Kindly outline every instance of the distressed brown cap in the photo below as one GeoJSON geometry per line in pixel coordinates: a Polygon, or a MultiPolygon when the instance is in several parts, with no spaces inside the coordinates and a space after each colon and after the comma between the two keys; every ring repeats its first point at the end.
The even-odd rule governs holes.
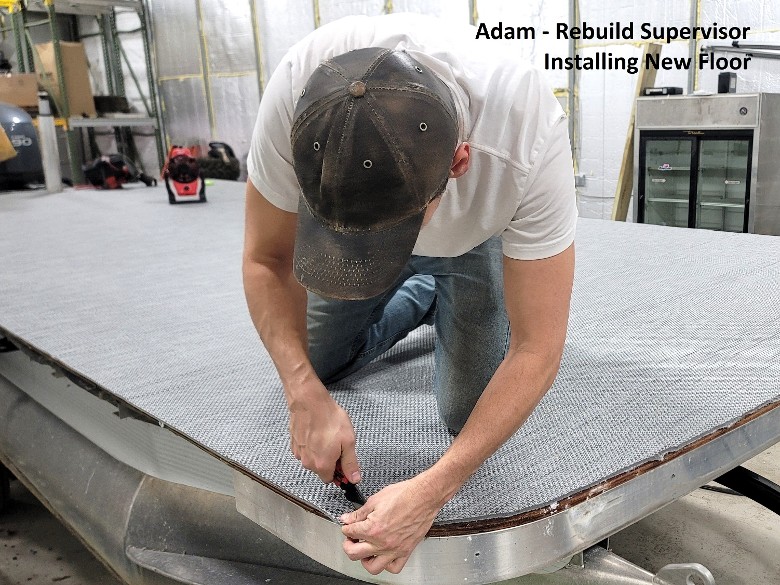
{"type": "Polygon", "coordinates": [[[458,138],[457,112],[450,90],[437,76],[405,52],[379,48],[365,48],[343,54],[322,63],[310,77],[298,100],[291,136],[294,169],[301,188],[294,258],[294,275],[308,289],[323,296],[345,299],[367,299],[383,293],[397,281],[414,248],[428,202],[445,188],[458,138]]]}

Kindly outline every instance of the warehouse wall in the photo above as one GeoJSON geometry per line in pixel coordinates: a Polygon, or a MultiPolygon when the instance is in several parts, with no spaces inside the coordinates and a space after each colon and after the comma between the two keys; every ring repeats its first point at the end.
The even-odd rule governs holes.
{"type": "MultiPolygon", "coordinates": [[[[263,85],[290,46],[320,25],[351,14],[379,15],[389,11],[397,12],[410,11],[436,15],[446,22],[461,23],[470,21],[472,4],[467,0],[328,0],[299,0],[284,2],[276,0],[203,0],[188,2],[177,0],[149,0],[153,27],[160,91],[168,140],[173,143],[200,144],[204,149],[208,140],[220,140],[231,144],[245,167],[253,123],[263,85]]],[[[480,18],[512,20],[523,22],[551,22],[569,20],[566,1],[536,0],[524,4],[510,0],[479,0],[480,18]]],[[[541,49],[552,50],[539,42],[513,46],[520,60],[541,59],[541,49]]],[[[566,74],[551,75],[551,82],[560,87],[566,86],[566,74]]]]}
{"type": "MultiPolygon", "coordinates": [[[[315,23],[322,24],[349,14],[381,14],[389,9],[433,14],[449,22],[469,22],[473,5],[467,0],[332,0],[280,2],[276,0],[203,0],[183,3],[178,0],[151,0],[161,91],[169,140],[184,142],[223,140],[233,145],[244,161],[251,137],[252,120],[259,102],[260,88],[290,46],[315,28],[315,23]],[[211,93],[211,104],[207,98],[206,87],[211,93]]],[[[578,74],[579,111],[576,115],[579,172],[588,177],[585,186],[578,189],[580,212],[585,217],[610,217],[637,78],[622,71],[583,71],[578,74]]],[[[691,26],[691,3],[678,0],[579,0],[580,20],[602,25],[611,22],[648,22],[660,26],[691,26]]],[[[751,27],[750,42],[780,43],[780,5],[772,0],[698,0],[699,23],[751,27]]],[[[558,22],[569,22],[569,0],[476,0],[478,20],[488,23],[503,22],[549,30],[558,22]]],[[[749,70],[738,73],[738,91],[780,91],[780,61],[753,61],[749,70]]],[[[529,61],[543,68],[545,53],[564,57],[568,51],[568,42],[555,40],[553,36],[538,35],[536,41],[507,41],[520,61],[529,61]]],[[[580,41],[577,50],[584,56],[599,51],[611,52],[616,56],[641,56],[642,45],[628,42],[599,43],[580,41]]],[[[659,71],[656,84],[687,87],[689,71],[659,71]]],[[[716,91],[717,72],[704,71],[695,76],[696,89],[716,91]]],[[[663,56],[688,56],[689,41],[677,41],[664,46],[663,56]]],[[[568,74],[562,71],[545,71],[552,87],[568,88],[568,74]]]]}
{"type": "MultiPolygon", "coordinates": [[[[478,21],[536,27],[540,30],[551,30],[557,22],[569,22],[569,0],[335,0],[149,0],[160,94],[168,142],[206,147],[210,139],[229,142],[245,165],[254,118],[265,82],[288,48],[317,26],[350,14],[378,15],[388,11],[411,11],[437,15],[446,23],[470,22],[475,7],[478,21]]],[[[578,171],[587,177],[586,185],[578,189],[580,212],[585,217],[610,217],[637,77],[622,71],[583,71],[578,74],[579,109],[574,113],[578,171]]],[[[748,42],[780,44],[780,3],[770,0],[579,0],[579,20],[599,25],[617,21],[638,23],[649,22],[658,26],[691,26],[691,1],[701,25],[751,26],[748,42]]],[[[754,60],[746,71],[738,71],[738,91],[780,92],[780,61],[754,60]]],[[[566,57],[569,43],[540,34],[535,41],[506,41],[517,59],[544,68],[544,53],[566,57]]],[[[135,12],[119,14],[124,45],[142,83],[145,79],[143,55],[135,12]]],[[[603,51],[618,56],[641,56],[641,44],[628,41],[578,42],[578,52],[585,57],[603,51]]],[[[101,69],[102,53],[98,39],[86,40],[93,67],[93,84],[98,93],[103,89],[101,69]]],[[[688,86],[689,71],[661,71],[655,85],[688,86]]],[[[716,91],[717,71],[693,72],[696,90],[716,91]]],[[[138,142],[148,169],[156,168],[154,141],[140,136],[138,142]]],[[[690,41],[677,41],[664,46],[663,56],[688,56],[690,41]]],[[[568,74],[563,71],[544,71],[553,88],[568,88],[568,74]]],[[[139,112],[144,110],[136,89],[128,74],[126,87],[139,112]]],[[[89,19],[79,19],[82,33],[91,31],[89,19]]],[[[0,46],[12,55],[14,46],[6,40],[0,46]]]]}
{"type": "MultiPolygon", "coordinates": [[[[588,177],[586,187],[579,189],[579,206],[581,215],[588,217],[610,217],[635,89],[635,78],[618,71],[605,72],[583,72],[579,78],[580,114],[579,118],[580,140],[579,171],[588,177]]],[[[698,4],[699,24],[707,27],[714,22],[727,26],[751,26],[747,43],[766,43],[780,45],[780,4],[774,0],[700,0],[698,4]]],[[[613,22],[648,22],[658,26],[690,26],[691,5],[688,1],[670,0],[611,0],[604,2],[593,0],[580,0],[580,20],[602,24],[613,22]]],[[[754,59],[746,70],[737,72],[739,92],[780,92],[780,61],[754,59]]],[[[591,55],[598,51],[608,51],[621,56],[641,56],[642,47],[627,43],[582,42],[578,51],[584,55],[591,55]]],[[[688,73],[684,71],[658,71],[655,86],[680,86],[687,89],[688,73]]],[[[695,90],[717,92],[717,70],[696,72],[695,90]]],[[[689,41],[678,41],[664,46],[662,56],[688,57],[689,41]]],[[[717,44],[729,44],[726,40],[717,44]]]]}

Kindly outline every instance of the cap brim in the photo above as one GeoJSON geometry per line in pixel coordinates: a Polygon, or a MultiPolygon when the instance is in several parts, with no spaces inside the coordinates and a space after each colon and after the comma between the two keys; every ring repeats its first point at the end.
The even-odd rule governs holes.
{"type": "Polygon", "coordinates": [[[299,204],[297,230],[294,255],[294,276],[305,288],[322,296],[348,300],[361,300],[374,297],[386,291],[396,283],[411,255],[423,221],[425,209],[390,228],[377,232],[346,233],[334,230],[317,219],[301,197],[299,204]]]}

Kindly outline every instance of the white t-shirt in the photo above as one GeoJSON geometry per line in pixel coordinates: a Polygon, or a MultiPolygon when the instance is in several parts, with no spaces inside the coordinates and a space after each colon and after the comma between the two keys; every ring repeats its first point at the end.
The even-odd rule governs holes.
{"type": "Polygon", "coordinates": [[[459,179],[451,179],[430,222],[421,230],[414,251],[416,255],[443,257],[459,256],[497,234],[502,237],[504,255],[525,260],[546,258],[562,252],[573,242],[577,215],[572,160],[566,118],[556,98],[536,70],[520,65],[499,41],[475,39],[476,28],[469,26],[453,27],[427,15],[393,14],[379,17],[353,16],[322,26],[290,49],[269,80],[262,99],[248,159],[249,178],[255,187],[274,205],[289,212],[297,212],[300,189],[293,169],[290,136],[295,106],[307,79],[322,61],[354,49],[376,46],[405,51],[433,71],[451,88],[459,116],[461,140],[470,143],[470,169],[459,179]]]}

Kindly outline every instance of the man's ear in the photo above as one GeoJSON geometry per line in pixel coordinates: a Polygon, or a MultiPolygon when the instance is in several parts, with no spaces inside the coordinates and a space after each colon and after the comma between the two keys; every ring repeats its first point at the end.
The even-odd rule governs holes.
{"type": "Polygon", "coordinates": [[[465,174],[469,168],[470,152],[470,145],[466,142],[462,142],[457,148],[454,155],[449,176],[451,178],[458,178],[465,174]]]}

